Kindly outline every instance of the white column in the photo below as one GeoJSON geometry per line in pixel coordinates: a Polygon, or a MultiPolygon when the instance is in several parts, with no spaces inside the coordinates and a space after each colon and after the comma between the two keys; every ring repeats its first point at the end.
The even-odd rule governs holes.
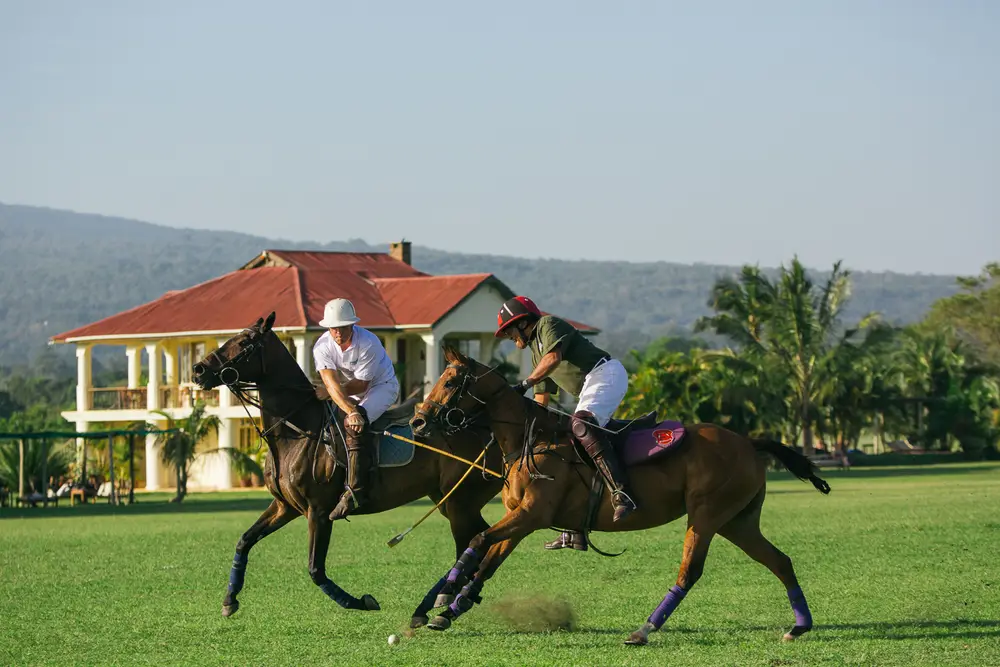
{"type": "MultiPolygon", "coordinates": [[[[239,428],[240,419],[222,418],[218,433],[218,448],[234,449],[238,446],[239,428]]],[[[221,452],[217,455],[221,458],[213,480],[219,490],[233,488],[233,478],[232,467],[228,455],[221,452]]],[[[228,389],[223,388],[226,394],[230,393],[228,389]]]]}
{"type": "Polygon", "coordinates": [[[178,383],[178,344],[173,341],[169,341],[163,346],[165,377],[165,386],[170,387],[175,387],[178,383]]]}
{"type": "MultiPolygon", "coordinates": [[[[85,442],[85,438],[76,438],[76,453],[75,460],[79,471],[82,464],[82,457],[84,452],[85,442]]],[[[89,429],[89,422],[79,420],[75,422],[75,430],[79,433],[86,433],[89,429]]]]}
{"type": "Polygon", "coordinates": [[[424,396],[428,395],[442,373],[441,352],[438,337],[433,333],[420,335],[425,345],[425,364],[424,387],[424,396]]]}
{"type": "Polygon", "coordinates": [[[148,373],[147,396],[147,410],[153,410],[160,409],[160,391],[161,363],[161,352],[156,342],[145,346],[147,354],[147,369],[148,373]]]}
{"type": "Polygon", "coordinates": [[[76,397],[77,411],[85,411],[91,408],[92,368],[92,351],[90,346],[77,346],[76,350],[78,382],[76,392],[76,397]]]}
{"type": "Polygon", "coordinates": [[[311,336],[305,334],[293,336],[292,339],[295,347],[296,361],[299,366],[308,378],[310,377],[311,365],[310,366],[311,348],[311,336]]]}
{"type": "Polygon", "coordinates": [[[398,362],[398,355],[397,342],[399,338],[398,334],[391,333],[389,334],[385,334],[385,348],[390,361],[394,364],[398,362]]]}
{"type": "Polygon", "coordinates": [[[128,379],[127,384],[129,389],[135,389],[139,388],[139,381],[141,374],[141,348],[135,345],[126,347],[128,379]]]}
{"type": "MultiPolygon", "coordinates": [[[[156,444],[157,434],[147,434],[145,441],[146,489],[151,491],[158,490],[163,487],[163,481],[160,474],[161,470],[161,464],[159,459],[160,453],[160,449],[156,444]]],[[[162,423],[157,422],[155,426],[162,426],[162,423]]]]}
{"type": "Polygon", "coordinates": [[[497,338],[491,333],[481,333],[479,337],[479,354],[477,359],[480,363],[487,364],[491,361],[495,349],[497,338]]]}

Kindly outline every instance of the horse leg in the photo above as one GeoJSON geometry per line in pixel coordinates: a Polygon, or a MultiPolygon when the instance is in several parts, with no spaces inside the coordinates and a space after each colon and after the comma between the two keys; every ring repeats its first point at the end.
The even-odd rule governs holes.
{"type": "MultiPolygon", "coordinates": [[[[461,558],[464,546],[469,544],[476,535],[488,529],[489,525],[483,517],[481,512],[470,509],[476,504],[470,504],[467,499],[463,502],[450,499],[442,509],[442,513],[449,519],[456,549],[456,559],[461,558]]],[[[437,606],[443,606],[449,604],[453,601],[453,595],[442,599],[438,597],[447,582],[447,576],[440,579],[428,592],[413,613],[411,619],[410,628],[418,628],[427,624],[429,611],[437,606]]]]}
{"type": "Polygon", "coordinates": [[[331,535],[333,523],[329,518],[329,510],[310,507],[308,516],[309,534],[309,573],[312,580],[325,594],[343,608],[359,610],[380,610],[380,606],[374,597],[368,594],[363,595],[361,599],[355,598],[338,586],[326,576],[325,566],[331,535]]]}
{"type": "Polygon", "coordinates": [[[240,607],[237,597],[243,587],[249,552],[254,545],[265,537],[281,528],[300,515],[288,505],[277,499],[273,499],[271,503],[264,511],[257,520],[239,539],[231,568],[227,592],[224,598],[222,613],[223,617],[229,617],[236,613],[240,607]]]}
{"type": "Polygon", "coordinates": [[[759,525],[760,511],[764,495],[763,490],[755,500],[748,513],[739,515],[720,529],[719,533],[742,550],[750,557],[769,569],[785,586],[795,619],[795,626],[783,636],[783,641],[792,641],[812,629],[812,617],[804,595],[795,575],[791,559],[772,544],[760,531],[759,525]]]}
{"type": "Polygon", "coordinates": [[[659,630],[700,577],[703,571],[705,561],[714,532],[703,530],[689,522],[685,538],[683,555],[679,573],[676,582],[659,605],[648,618],[646,623],[632,634],[625,643],[631,645],[644,645],[648,643],[648,636],[650,632],[659,630]]]}
{"type": "Polygon", "coordinates": [[[522,501],[521,505],[510,511],[498,522],[472,539],[467,548],[447,576],[445,585],[438,597],[438,607],[444,595],[455,595],[447,609],[427,625],[432,629],[441,630],[449,628],[452,620],[471,608],[487,578],[491,576],[503,561],[522,539],[536,530],[550,523],[549,518],[538,511],[532,511],[529,503],[522,501]],[[473,572],[489,574],[472,578],[473,572]],[[485,552],[486,556],[480,564],[480,555],[485,552]]]}
{"type": "Polygon", "coordinates": [[[500,565],[522,540],[523,536],[505,540],[490,547],[479,569],[472,578],[463,587],[444,611],[427,624],[430,629],[439,630],[447,630],[457,617],[472,609],[473,605],[481,602],[480,593],[487,580],[491,578],[500,565]]]}

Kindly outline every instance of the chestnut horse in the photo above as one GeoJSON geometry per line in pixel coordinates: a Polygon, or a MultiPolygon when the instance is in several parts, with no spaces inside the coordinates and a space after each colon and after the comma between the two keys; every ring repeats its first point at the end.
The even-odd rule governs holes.
{"type": "Polygon", "coordinates": [[[448,607],[427,626],[442,631],[479,601],[483,585],[526,536],[537,530],[552,527],[605,531],[634,531],[656,527],[688,515],[681,566],[675,585],[640,628],[631,634],[626,644],[646,645],[649,633],[658,630],[700,577],[712,537],[720,534],[774,573],[785,586],[795,617],[795,626],[783,637],[789,641],[811,630],[812,619],[790,559],[761,534],[759,523],[764,498],[768,458],[773,456],[798,478],[810,481],[823,494],[831,490],[808,458],[777,442],[750,439],[713,424],[685,425],[686,434],[672,450],[627,468],[639,510],[616,523],[607,492],[594,497],[595,505],[590,507],[591,489],[597,471],[572,443],[568,420],[515,392],[499,374],[449,348],[445,353],[448,366],[410,422],[415,433],[424,436],[434,430],[460,438],[462,426],[479,419],[485,411],[504,453],[506,483],[501,496],[508,513],[488,529],[474,537],[446,577],[447,583],[433,604],[448,607]]]}
{"type": "MultiPolygon", "coordinates": [[[[264,469],[264,481],[274,500],[238,541],[223,606],[223,616],[232,616],[239,608],[237,597],[243,586],[249,551],[255,544],[299,516],[307,516],[309,537],[309,574],[316,585],[343,608],[361,610],[379,610],[378,601],[368,593],[356,599],[328,578],[324,568],[333,525],[328,517],[344,489],[345,468],[336,462],[318,438],[325,422],[326,405],[316,396],[314,387],[285,346],[272,331],[275,313],[270,313],[194,365],[194,381],[205,390],[227,384],[241,400],[254,402],[246,392],[252,388],[258,391],[264,435],[269,450],[264,469]]],[[[412,461],[404,466],[379,469],[379,479],[368,502],[351,514],[381,513],[426,496],[437,504],[468,469],[467,465],[417,447],[412,461]]],[[[489,527],[480,510],[498,493],[503,481],[473,473],[449,496],[440,510],[450,523],[457,556],[475,535],[489,527]]],[[[487,428],[478,433],[470,430],[448,442],[454,454],[472,460],[478,457],[491,437],[487,428]]],[[[393,409],[373,425],[373,431],[394,418],[405,423],[413,414],[412,402],[393,409]]],[[[424,623],[443,579],[413,613],[412,625],[417,628],[424,623]]],[[[503,462],[496,446],[490,447],[482,464],[492,470],[499,470],[503,462]]],[[[345,461],[342,439],[338,439],[338,458],[345,461]]]]}

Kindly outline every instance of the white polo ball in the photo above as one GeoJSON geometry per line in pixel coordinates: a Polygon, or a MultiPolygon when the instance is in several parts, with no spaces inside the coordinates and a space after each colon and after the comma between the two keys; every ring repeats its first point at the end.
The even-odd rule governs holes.
{"type": "Polygon", "coordinates": [[[388,638],[388,644],[391,646],[397,644],[399,641],[399,637],[395,634],[391,634],[388,638]]]}

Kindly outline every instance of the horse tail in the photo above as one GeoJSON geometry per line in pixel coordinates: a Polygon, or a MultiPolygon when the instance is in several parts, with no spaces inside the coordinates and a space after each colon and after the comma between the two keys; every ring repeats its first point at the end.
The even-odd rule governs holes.
{"type": "Polygon", "coordinates": [[[811,482],[815,488],[824,494],[829,494],[831,490],[829,484],[817,475],[818,467],[806,456],[777,441],[766,439],[752,439],[751,441],[755,449],[760,452],[764,452],[773,456],[790,472],[801,480],[811,482]]]}

